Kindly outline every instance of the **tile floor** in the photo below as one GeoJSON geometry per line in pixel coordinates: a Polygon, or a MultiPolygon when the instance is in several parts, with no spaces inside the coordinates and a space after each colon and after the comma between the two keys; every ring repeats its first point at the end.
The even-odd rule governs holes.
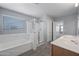
{"type": "Polygon", "coordinates": [[[31,50],[20,55],[18,56],[51,56],[51,52],[50,54],[51,50],[51,47],[49,43],[46,43],[38,47],[35,51],[33,50],[31,50]]]}

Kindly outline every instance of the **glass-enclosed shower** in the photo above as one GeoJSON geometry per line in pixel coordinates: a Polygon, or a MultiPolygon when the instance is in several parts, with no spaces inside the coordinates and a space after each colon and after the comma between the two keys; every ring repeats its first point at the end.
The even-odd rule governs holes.
{"type": "Polygon", "coordinates": [[[74,11],[75,10],[77,11],[72,15],[63,16],[55,18],[54,17],[53,24],[53,40],[54,40],[62,36],[63,35],[69,35],[78,36],[79,34],[79,7],[75,7],[74,11]]]}

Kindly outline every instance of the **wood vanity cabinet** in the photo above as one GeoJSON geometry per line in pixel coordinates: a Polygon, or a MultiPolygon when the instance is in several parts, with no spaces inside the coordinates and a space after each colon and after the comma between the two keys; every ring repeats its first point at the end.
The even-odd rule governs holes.
{"type": "Polygon", "coordinates": [[[50,45],[52,46],[51,51],[51,55],[54,56],[79,56],[79,54],[68,50],[57,46],[55,45],[50,45]]]}

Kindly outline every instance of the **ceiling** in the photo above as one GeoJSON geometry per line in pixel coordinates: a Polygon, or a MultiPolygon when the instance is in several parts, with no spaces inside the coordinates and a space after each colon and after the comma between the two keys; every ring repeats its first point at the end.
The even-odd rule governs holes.
{"type": "Polygon", "coordinates": [[[44,3],[42,4],[38,4],[47,14],[47,15],[55,17],[59,17],[64,16],[71,15],[75,13],[76,13],[76,8],[74,3],[45,3],[47,4],[44,3]]]}
{"type": "Polygon", "coordinates": [[[76,13],[76,8],[74,7],[74,3],[0,3],[0,7],[6,8],[11,10],[15,11],[26,14],[38,17],[42,17],[42,16],[46,15],[54,17],[59,17],[64,16],[71,15],[76,13]]]}
{"type": "Polygon", "coordinates": [[[44,13],[42,9],[41,11],[41,8],[34,4],[30,3],[0,3],[0,7],[1,7],[12,10],[18,12],[25,14],[34,16],[39,17],[43,16],[45,13],[44,13]]]}

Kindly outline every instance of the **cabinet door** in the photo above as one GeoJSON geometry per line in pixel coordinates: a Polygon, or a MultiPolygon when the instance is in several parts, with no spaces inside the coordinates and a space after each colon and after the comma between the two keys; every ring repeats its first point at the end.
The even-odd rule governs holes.
{"type": "Polygon", "coordinates": [[[52,45],[52,55],[55,56],[63,56],[64,54],[64,50],[61,48],[54,45],[52,45]]]}

